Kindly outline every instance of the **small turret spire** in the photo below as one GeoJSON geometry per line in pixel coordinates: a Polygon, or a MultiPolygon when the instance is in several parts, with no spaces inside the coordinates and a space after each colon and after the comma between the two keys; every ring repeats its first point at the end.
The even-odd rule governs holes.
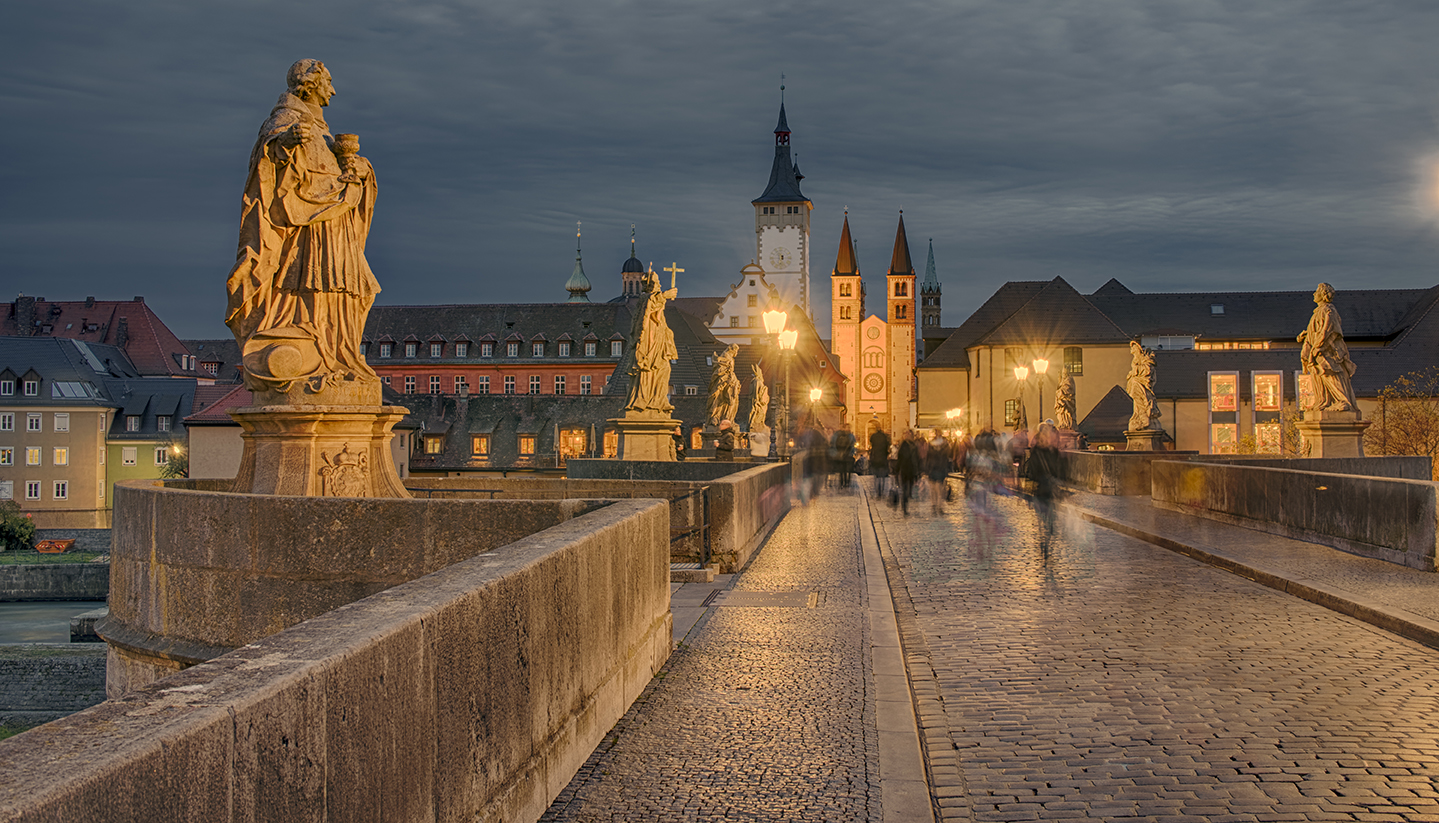
{"type": "Polygon", "coordinates": [[[576,265],[564,288],[571,294],[567,302],[574,303],[586,303],[591,302],[586,294],[591,290],[591,285],[583,270],[581,256],[581,234],[580,230],[581,224],[577,220],[576,247],[576,265]]]}
{"type": "Polygon", "coordinates": [[[929,239],[928,254],[924,278],[924,284],[927,286],[938,284],[933,247],[932,237],[929,239]]]}

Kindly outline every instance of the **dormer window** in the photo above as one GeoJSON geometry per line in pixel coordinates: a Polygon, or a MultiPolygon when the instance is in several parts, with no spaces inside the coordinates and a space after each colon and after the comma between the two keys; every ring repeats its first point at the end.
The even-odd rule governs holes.
{"type": "Polygon", "coordinates": [[[610,342],[610,357],[620,357],[623,353],[623,341],[615,340],[610,342]]]}
{"type": "Polygon", "coordinates": [[[413,358],[417,356],[417,343],[413,342],[407,342],[405,345],[405,357],[409,358],[413,358]]]}
{"type": "Polygon", "coordinates": [[[561,341],[558,345],[558,355],[561,357],[569,357],[571,354],[571,343],[568,341],[561,341]]]}
{"type": "Polygon", "coordinates": [[[544,356],[544,342],[532,342],[532,357],[538,358],[544,356]]]}
{"type": "Polygon", "coordinates": [[[506,353],[508,357],[519,357],[519,342],[508,342],[506,353]]]}
{"type": "Polygon", "coordinates": [[[1225,306],[1221,303],[1214,303],[1210,305],[1211,315],[1216,316],[1225,315],[1225,306]]]}
{"type": "Polygon", "coordinates": [[[393,347],[392,343],[385,342],[380,344],[380,358],[390,358],[392,355],[393,347]]]}
{"type": "Polygon", "coordinates": [[[490,342],[483,342],[481,345],[481,357],[488,358],[493,357],[494,353],[494,343],[490,342]]]}
{"type": "Polygon", "coordinates": [[[0,380],[0,396],[13,396],[15,389],[15,381],[11,379],[6,379],[4,380],[0,380]]]}
{"type": "Polygon", "coordinates": [[[140,429],[141,417],[138,415],[128,415],[126,418],[125,430],[128,432],[138,432],[140,429]]]}
{"type": "Polygon", "coordinates": [[[597,344],[593,342],[585,342],[584,356],[589,357],[595,357],[597,352],[597,344]]]}
{"type": "Polygon", "coordinates": [[[37,397],[39,394],[39,380],[25,380],[23,384],[23,392],[24,396],[33,397],[37,397]]]}
{"type": "Polygon", "coordinates": [[[443,344],[438,342],[432,342],[430,345],[430,358],[438,358],[442,357],[443,349],[443,344]]]}
{"type": "Polygon", "coordinates": [[[455,345],[455,356],[458,358],[464,358],[468,356],[468,342],[457,342],[455,345]]]}

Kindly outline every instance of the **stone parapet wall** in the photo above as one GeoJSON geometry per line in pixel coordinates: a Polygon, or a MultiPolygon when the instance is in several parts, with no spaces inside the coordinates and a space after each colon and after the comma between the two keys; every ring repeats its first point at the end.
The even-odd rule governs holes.
{"type": "Polygon", "coordinates": [[[688,459],[684,461],[647,461],[611,459],[571,458],[565,462],[566,477],[573,479],[620,479],[633,480],[708,481],[767,464],[763,462],[735,461],[718,462],[711,459],[688,459]]]}
{"type": "Polygon", "coordinates": [[[1197,455],[1197,452],[1157,451],[1153,452],[1099,451],[1066,451],[1061,452],[1061,478],[1065,483],[1094,493],[1126,496],[1149,495],[1151,488],[1151,465],[1154,461],[1182,459],[1187,455],[1197,455]]]}
{"type": "Polygon", "coordinates": [[[105,650],[103,646],[78,644],[74,646],[48,645],[24,645],[0,646],[0,727],[31,726],[51,721],[97,704],[105,699],[105,650]]]}
{"type": "Polygon", "coordinates": [[[1346,458],[1283,458],[1270,455],[1204,455],[1191,459],[1209,463],[1237,464],[1314,472],[1427,481],[1432,479],[1431,457],[1423,456],[1385,456],[1346,458]]]}
{"type": "Polygon", "coordinates": [[[1436,538],[1439,534],[1439,482],[1290,470],[1235,463],[1156,461],[1152,465],[1152,499],[1156,505],[1311,542],[1428,571],[1435,571],[1436,538]]]}
{"type": "Polygon", "coordinates": [[[110,566],[105,563],[42,563],[38,564],[0,564],[0,601],[101,600],[106,599],[110,586],[110,566]]]}
{"type": "Polygon", "coordinates": [[[710,483],[711,552],[722,574],[740,571],[790,506],[790,490],[791,468],[788,463],[767,463],[722,477],[710,483]]]}
{"type": "Polygon", "coordinates": [[[132,820],[534,820],[540,816],[666,660],[671,642],[666,512],[662,503],[621,501],[340,608],[107,702],[0,743],[0,818],[7,821],[132,820]]]}
{"type": "Polygon", "coordinates": [[[111,646],[109,695],[114,696],[150,680],[239,647],[353,601],[499,547],[606,504],[601,501],[469,500],[419,500],[399,498],[336,498],[253,495],[183,488],[207,483],[170,484],[139,480],[117,483],[110,580],[110,615],[96,627],[111,646]]]}

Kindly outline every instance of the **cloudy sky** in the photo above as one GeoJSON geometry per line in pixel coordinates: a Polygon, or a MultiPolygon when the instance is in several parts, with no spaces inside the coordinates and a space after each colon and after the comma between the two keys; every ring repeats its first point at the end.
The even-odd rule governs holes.
{"type": "MultiPolygon", "coordinates": [[[[752,206],[767,181],[783,73],[790,126],[813,210],[815,280],[823,291],[847,205],[866,276],[881,282],[901,208],[919,267],[931,236],[945,295],[945,324],[957,325],[1003,281],[1063,276],[1084,292],[1114,276],[1140,291],[1306,289],[1324,279],[1343,289],[1428,287],[1439,280],[1439,3],[1183,0],[988,1],[824,0],[425,2],[191,2],[74,0],[8,5],[0,38],[0,94],[8,125],[0,134],[0,276],[7,301],[18,292],[58,299],[145,297],[181,337],[223,336],[224,279],[233,261],[248,151],[295,58],[316,57],[331,67],[338,93],[326,114],[333,131],[357,132],[381,189],[368,255],[389,304],[559,300],[573,265],[574,221],[584,221],[584,265],[600,300],[614,295],[634,222],[642,260],[685,266],[683,295],[722,294],[755,252],[752,206]]],[[[825,330],[828,303],[815,307],[825,330]]]]}

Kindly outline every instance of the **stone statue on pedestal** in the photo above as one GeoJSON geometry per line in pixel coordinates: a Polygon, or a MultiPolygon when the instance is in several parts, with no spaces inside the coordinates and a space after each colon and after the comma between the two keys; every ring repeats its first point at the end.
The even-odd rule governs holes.
{"type": "Polygon", "coordinates": [[[770,397],[769,392],[764,380],[764,376],[759,365],[752,366],[753,372],[752,388],[753,400],[749,417],[749,431],[754,432],[765,430],[770,397]]]}
{"type": "Polygon", "coordinates": [[[1316,305],[1307,328],[1296,337],[1301,344],[1300,361],[1312,387],[1313,400],[1303,411],[1303,419],[1296,424],[1303,441],[1307,456],[1323,458],[1334,457],[1364,457],[1363,433],[1371,422],[1362,420],[1351,382],[1355,367],[1343,337],[1340,317],[1333,305],[1335,289],[1329,284],[1320,282],[1313,296],[1316,305]]]}
{"type": "Polygon", "coordinates": [[[1061,380],[1057,389],[1054,408],[1056,428],[1061,431],[1072,431],[1075,426],[1075,384],[1072,374],[1066,373],[1061,380]]]}
{"type": "Polygon", "coordinates": [[[1133,402],[1133,409],[1127,430],[1136,432],[1161,430],[1158,422],[1160,415],[1154,390],[1155,378],[1154,366],[1155,360],[1153,352],[1145,348],[1137,341],[1130,341],[1130,347],[1132,358],[1131,368],[1127,376],[1126,390],[1133,402]]]}
{"type": "Polygon", "coordinates": [[[712,376],[707,405],[708,423],[716,428],[722,420],[734,420],[738,412],[741,383],[735,373],[735,360],[740,348],[737,344],[731,344],[716,360],[712,376]]]}
{"type": "Polygon", "coordinates": [[[1307,329],[1299,334],[1296,340],[1302,344],[1300,359],[1305,373],[1310,377],[1313,388],[1313,402],[1304,412],[1357,412],[1358,408],[1351,381],[1355,368],[1342,335],[1340,315],[1333,305],[1334,288],[1326,283],[1320,283],[1314,294],[1315,308],[1307,329]]]}
{"type": "Polygon", "coordinates": [[[322,112],[335,94],[330,73],[321,61],[305,58],[288,68],[287,87],[261,128],[250,157],[244,192],[237,258],[227,280],[227,322],[241,350],[245,385],[254,395],[254,405],[230,413],[242,428],[243,451],[233,490],[240,493],[352,497],[408,497],[390,454],[391,429],[406,413],[405,408],[381,406],[381,384],[359,348],[367,316],[380,288],[363,254],[378,194],[372,165],[360,155],[357,135],[332,135],[322,112]]]}
{"type": "Polygon", "coordinates": [[[644,276],[641,306],[634,316],[631,331],[634,360],[629,372],[630,384],[625,410],[627,417],[634,413],[667,418],[674,408],[668,401],[671,361],[678,356],[674,335],[665,320],[665,302],[677,296],[676,289],[662,290],[657,274],[651,269],[644,276]]]}
{"type": "Polygon", "coordinates": [[[237,261],[227,280],[228,304],[226,320],[242,351],[245,385],[254,392],[286,394],[296,385],[313,394],[350,382],[374,384],[373,403],[378,401],[378,379],[360,352],[360,341],[369,310],[380,289],[363,252],[372,219],[377,191],[373,167],[359,153],[356,135],[332,135],[322,113],[335,93],[328,69],[318,60],[300,60],[289,69],[286,90],[261,128],[249,161],[249,173],[242,199],[242,214],[237,261]]]}

